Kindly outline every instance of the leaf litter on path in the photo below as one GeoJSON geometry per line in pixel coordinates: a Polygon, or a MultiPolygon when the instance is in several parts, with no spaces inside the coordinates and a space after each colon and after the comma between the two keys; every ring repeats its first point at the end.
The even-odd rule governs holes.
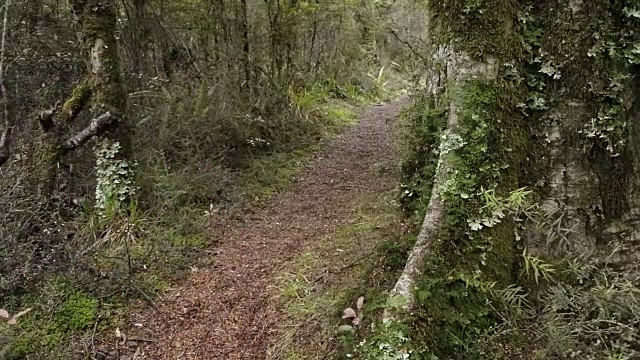
{"type": "MultiPolygon", "coordinates": [[[[243,223],[216,230],[221,240],[217,246],[214,266],[194,273],[180,286],[165,296],[174,300],[157,303],[159,311],[132,315],[130,333],[140,337],[157,339],[152,343],[146,343],[135,358],[160,360],[165,359],[267,359],[269,348],[275,340],[283,315],[276,300],[277,294],[274,278],[276,271],[300,254],[303,249],[324,238],[328,238],[351,221],[353,199],[386,192],[395,185],[389,177],[372,175],[370,169],[381,163],[394,167],[398,161],[393,141],[391,120],[397,116],[405,102],[400,101],[371,107],[364,112],[358,123],[327,143],[301,172],[291,190],[277,195],[260,211],[243,223]],[[133,323],[145,325],[136,327],[133,323]]],[[[360,298],[354,308],[345,314],[359,323],[365,298],[360,298]]]]}

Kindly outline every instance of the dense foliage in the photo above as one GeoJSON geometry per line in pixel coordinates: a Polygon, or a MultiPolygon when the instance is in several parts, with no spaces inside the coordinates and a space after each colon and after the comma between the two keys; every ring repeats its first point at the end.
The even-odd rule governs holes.
{"type": "MultiPolygon", "coordinates": [[[[183,0],[4,0],[0,72],[0,319],[0,357],[66,359],[78,354],[92,357],[94,334],[118,327],[132,301],[139,300],[154,306],[154,296],[199,263],[216,238],[211,229],[281,190],[300,161],[323,139],[354,119],[346,103],[383,99],[386,87],[410,87],[413,102],[403,115],[400,202],[411,231],[417,234],[435,192],[443,208],[415,283],[415,305],[402,318],[366,319],[367,328],[347,325],[343,353],[363,359],[540,359],[544,358],[631,359],[640,354],[640,291],[638,287],[640,146],[640,4],[633,0],[435,0],[431,1],[183,0]]],[[[386,286],[404,262],[407,238],[383,245],[368,283],[386,286]]]]}

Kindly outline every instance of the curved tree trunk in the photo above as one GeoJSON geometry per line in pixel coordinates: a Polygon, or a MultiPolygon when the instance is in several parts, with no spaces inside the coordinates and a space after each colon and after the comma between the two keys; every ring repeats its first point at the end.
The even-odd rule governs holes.
{"type": "MultiPolygon", "coordinates": [[[[496,59],[489,58],[484,62],[475,61],[462,51],[456,51],[441,46],[434,54],[434,63],[445,63],[444,71],[434,71],[428,82],[428,93],[438,98],[445,99],[448,109],[446,127],[441,137],[438,160],[430,198],[422,225],[415,244],[410,253],[404,269],[389,296],[389,304],[402,304],[398,310],[405,311],[410,311],[414,304],[414,285],[421,273],[421,267],[430,251],[431,244],[442,222],[445,208],[445,203],[442,195],[443,187],[452,177],[454,168],[450,158],[449,154],[463,146],[463,139],[457,134],[458,120],[458,106],[461,101],[460,94],[452,90],[463,88],[465,82],[469,79],[481,79],[490,80],[496,78],[496,59]]],[[[391,319],[395,315],[393,306],[388,306],[384,314],[384,319],[391,319]]]]}

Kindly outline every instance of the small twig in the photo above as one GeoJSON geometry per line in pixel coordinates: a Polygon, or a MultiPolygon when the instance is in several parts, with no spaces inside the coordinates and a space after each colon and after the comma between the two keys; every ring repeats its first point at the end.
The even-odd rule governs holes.
{"type": "Polygon", "coordinates": [[[127,259],[128,267],[128,274],[131,275],[132,273],[132,262],[130,253],[129,248],[129,243],[128,245],[129,240],[128,237],[126,237],[124,242],[127,259]]]}
{"type": "Polygon", "coordinates": [[[353,267],[360,263],[361,261],[366,259],[375,254],[376,254],[376,251],[372,251],[355,260],[344,266],[338,269],[333,270],[333,271],[328,269],[315,279],[312,283],[316,283],[321,280],[327,275],[331,273],[338,273],[353,267]]]}
{"type": "Polygon", "coordinates": [[[155,311],[160,312],[154,300],[147,294],[145,292],[130,281],[130,286],[138,292],[148,301],[155,311]]]}
{"type": "Polygon", "coordinates": [[[142,342],[153,343],[157,342],[156,340],[140,338],[129,338],[129,340],[127,341],[142,342]]]}
{"type": "Polygon", "coordinates": [[[95,337],[97,328],[99,321],[99,320],[95,322],[92,333],[91,340],[91,351],[95,353],[96,352],[95,343],[95,337]]]}
{"type": "Polygon", "coordinates": [[[399,41],[405,45],[415,56],[424,61],[428,60],[423,56],[422,56],[418,50],[414,47],[406,40],[402,39],[398,33],[393,29],[392,28],[388,28],[389,32],[399,41]]]}

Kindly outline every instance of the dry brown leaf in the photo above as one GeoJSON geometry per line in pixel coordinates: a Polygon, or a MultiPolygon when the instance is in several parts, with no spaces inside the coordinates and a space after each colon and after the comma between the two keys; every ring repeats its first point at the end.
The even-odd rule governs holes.
{"type": "Polygon", "coordinates": [[[0,318],[8,319],[10,316],[7,310],[3,309],[0,309],[0,318]]]}
{"type": "Polygon", "coordinates": [[[357,316],[357,315],[354,309],[350,308],[346,308],[343,312],[343,316],[342,317],[343,319],[352,318],[356,318],[357,316]]]}
{"type": "Polygon", "coordinates": [[[358,298],[357,303],[357,308],[358,310],[362,310],[364,302],[364,297],[362,296],[358,298]]]}

